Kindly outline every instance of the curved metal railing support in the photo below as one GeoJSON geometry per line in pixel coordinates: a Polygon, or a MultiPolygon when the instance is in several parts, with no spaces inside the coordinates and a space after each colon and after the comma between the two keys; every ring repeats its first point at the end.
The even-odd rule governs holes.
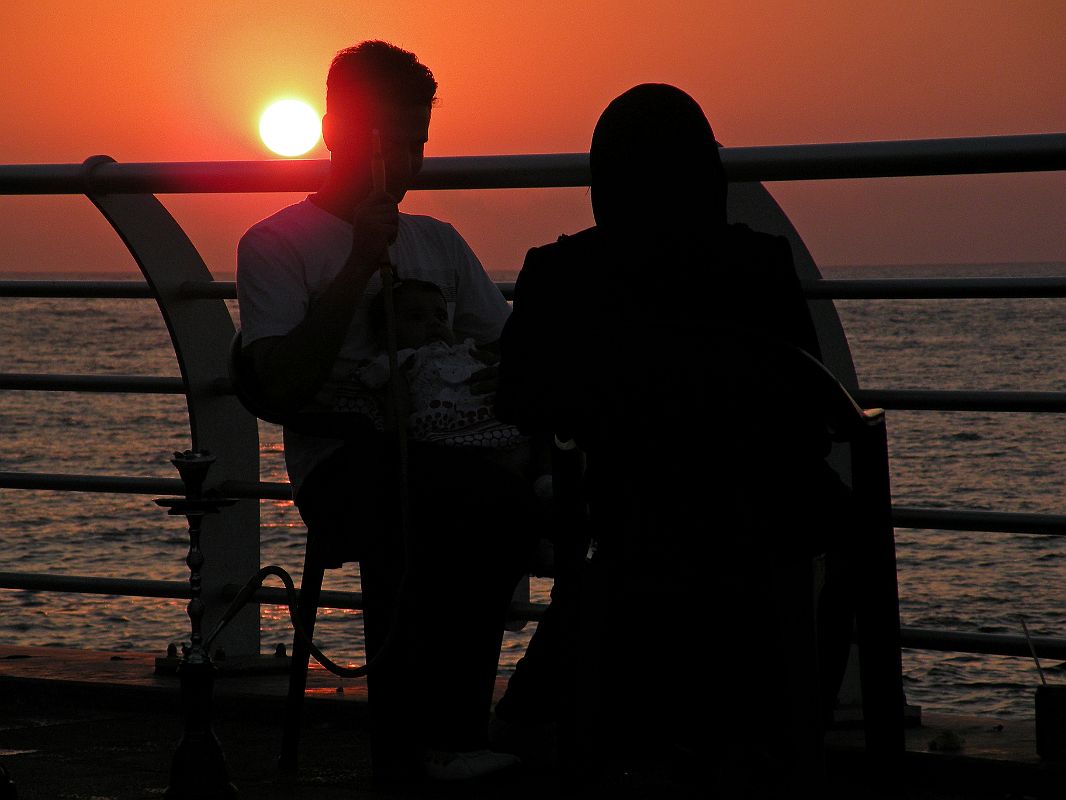
{"type": "MultiPolygon", "coordinates": [[[[230,393],[219,392],[220,381],[226,380],[228,347],[235,330],[224,300],[190,298],[183,287],[214,280],[199,254],[179,224],[153,194],[111,194],[95,190],[92,172],[101,165],[116,163],[108,156],[94,156],[85,161],[85,194],[111,224],[133,256],[152,291],[168,329],[180,369],[188,405],[192,450],[208,450],[218,458],[210,475],[215,486],[225,481],[259,481],[259,447],[257,423],[230,393]]],[[[207,607],[204,625],[213,627],[224,611],[223,588],[238,576],[252,575],[259,567],[259,503],[246,499],[204,520],[203,598],[207,607]]],[[[259,654],[259,609],[250,606],[230,624],[220,642],[229,654],[259,654]]]]}
{"type": "MultiPolygon", "coordinates": [[[[796,271],[801,281],[807,282],[821,280],[821,275],[808,249],[787,215],[761,183],[730,183],[728,193],[728,216],[730,221],[748,223],[753,229],[786,237],[791,245],[796,271]]],[[[858,391],[858,381],[849,345],[832,299],[808,299],[808,306],[816,331],[824,363],[845,388],[851,393],[858,391]]],[[[830,458],[833,467],[850,483],[851,477],[851,459],[848,444],[836,444],[830,458]]]]}
{"type": "MultiPolygon", "coordinates": [[[[762,183],[730,183],[728,193],[728,214],[730,222],[744,222],[756,230],[786,237],[790,242],[797,274],[802,282],[821,280],[821,274],[800,235],[786,215],[762,183]]],[[[831,299],[808,299],[808,305],[815,327],[825,364],[847,390],[852,393],[858,388],[855,370],[849,346],[841,323],[831,299]]]]}

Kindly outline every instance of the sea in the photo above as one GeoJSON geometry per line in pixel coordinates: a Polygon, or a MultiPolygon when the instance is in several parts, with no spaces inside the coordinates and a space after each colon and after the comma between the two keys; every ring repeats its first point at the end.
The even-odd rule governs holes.
{"type": "MultiPolygon", "coordinates": [[[[836,300],[862,388],[1066,390],[1066,299],[955,299],[951,300],[836,300]]],[[[909,506],[1062,513],[1066,470],[1066,428],[1056,413],[888,412],[893,503],[909,506]]],[[[1066,637],[1066,541],[1045,536],[896,529],[902,624],[957,631],[1020,634],[1022,616],[1033,634],[1066,637]]],[[[186,580],[187,535],[183,522],[169,517],[146,496],[0,489],[0,571],[186,580]]],[[[0,393],[0,470],[175,477],[169,456],[190,446],[185,402],[181,396],[8,391],[0,393]]],[[[38,373],[179,375],[160,312],[151,300],[0,298],[0,373],[38,373]]],[[[0,640],[8,644],[163,653],[168,644],[189,638],[185,601],[0,589],[0,640]]],[[[1032,659],[910,650],[903,653],[907,700],[927,710],[1018,718],[1033,717],[1033,692],[1040,679],[1032,659]]],[[[1033,277],[1066,276],[1066,263],[834,267],[822,269],[826,278],[1033,277]]],[[[290,502],[262,501],[261,561],[281,566],[300,579],[305,530],[290,502]]],[[[335,660],[361,663],[363,657],[360,612],[323,609],[315,636],[335,660]]],[[[260,423],[261,478],[270,481],[285,480],[280,429],[260,423]]],[[[261,607],[262,651],[292,640],[285,608],[261,607]]],[[[500,674],[510,674],[536,626],[505,635],[500,674]]],[[[358,570],[354,565],[327,573],[326,588],[358,590],[358,570]]],[[[693,657],[687,662],[695,680],[701,658],[728,657],[702,647],[704,632],[693,632],[693,657]]],[[[639,661],[639,630],[618,645],[618,658],[639,661]]],[[[787,672],[792,656],[785,651],[745,655],[769,660],[787,672]]],[[[531,599],[546,603],[551,581],[533,579],[531,599]]],[[[1044,661],[1049,681],[1066,682],[1066,665],[1044,661]]],[[[77,275],[73,279],[130,277],[77,275]]],[[[708,609],[709,627],[718,610],[708,609]]]]}

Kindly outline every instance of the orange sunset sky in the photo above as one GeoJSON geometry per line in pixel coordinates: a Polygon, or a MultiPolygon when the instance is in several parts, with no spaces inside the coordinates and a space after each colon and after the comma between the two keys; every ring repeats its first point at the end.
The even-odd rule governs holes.
{"type": "MultiPolygon", "coordinates": [[[[427,156],[586,151],[597,115],[612,98],[636,82],[659,81],[677,84],[701,102],[723,144],[737,146],[1054,132],[1066,132],[1066,4],[1060,0],[887,0],[811,0],[807,2],[479,2],[182,0],[108,1],[6,0],[0,7],[3,65],[0,75],[0,163],[78,162],[100,152],[125,162],[272,158],[258,138],[257,119],[270,100],[296,95],[323,111],[325,73],[334,51],[367,38],[383,38],[413,51],[435,71],[440,87],[427,156]]],[[[769,184],[821,264],[1026,261],[1066,261],[1066,173],[769,184]]],[[[587,191],[555,190],[413,193],[404,208],[451,220],[492,270],[517,269],[527,248],[591,224],[587,191]]],[[[133,262],[85,198],[0,197],[0,272],[131,269],[133,262]]],[[[232,272],[236,241],[247,225],[300,195],[163,196],[218,277],[232,272]]],[[[321,144],[308,157],[328,156],[321,144]]]]}

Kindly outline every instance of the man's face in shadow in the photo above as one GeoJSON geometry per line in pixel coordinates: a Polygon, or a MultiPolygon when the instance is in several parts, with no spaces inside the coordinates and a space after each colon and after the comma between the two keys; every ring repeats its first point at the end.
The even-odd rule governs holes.
{"type": "Polygon", "coordinates": [[[428,139],[431,110],[428,106],[383,104],[378,110],[367,109],[365,113],[338,112],[327,114],[323,120],[323,131],[325,142],[331,153],[332,169],[349,183],[357,196],[365,196],[373,187],[371,164],[373,149],[372,130],[378,130],[385,169],[385,191],[397,202],[402,200],[423,165],[425,145],[428,139]]]}

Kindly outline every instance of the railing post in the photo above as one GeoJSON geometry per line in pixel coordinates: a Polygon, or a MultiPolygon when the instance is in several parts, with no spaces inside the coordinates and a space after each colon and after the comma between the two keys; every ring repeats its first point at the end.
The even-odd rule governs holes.
{"type": "MultiPolygon", "coordinates": [[[[258,423],[240,405],[236,398],[219,390],[227,375],[227,354],[235,330],[224,301],[217,299],[191,299],[182,292],[185,285],[212,281],[212,275],[178,223],[152,194],[109,194],[93,191],[92,174],[97,166],[114,162],[106,156],[96,156],[85,161],[85,192],[117,232],[133,256],[151,288],[170,334],[186,391],[191,433],[191,450],[215,453],[211,488],[229,480],[251,482],[259,480],[258,423]]],[[[204,625],[212,629],[224,611],[223,586],[242,582],[259,568],[259,501],[244,500],[204,520],[205,567],[203,574],[204,625]]],[[[227,627],[217,640],[229,655],[259,655],[259,618],[257,605],[244,609],[227,627]]]]}

